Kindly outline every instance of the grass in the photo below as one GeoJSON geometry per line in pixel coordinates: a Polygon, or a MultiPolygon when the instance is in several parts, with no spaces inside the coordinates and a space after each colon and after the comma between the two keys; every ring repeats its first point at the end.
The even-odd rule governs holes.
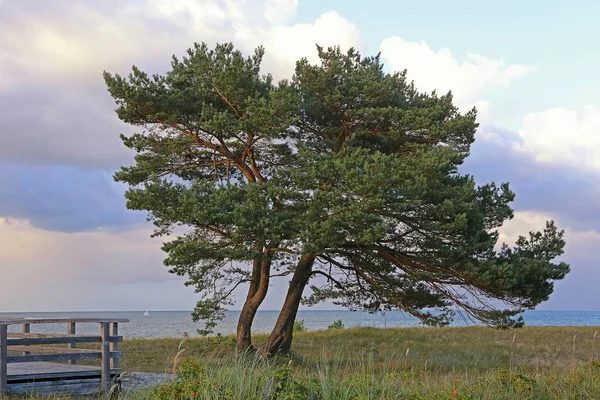
{"type": "MultiPolygon", "coordinates": [[[[529,372],[571,369],[573,361],[576,365],[600,359],[600,338],[596,332],[600,331],[600,327],[526,327],[515,330],[497,330],[485,327],[403,328],[394,329],[358,328],[330,331],[300,332],[294,333],[293,356],[294,365],[302,367],[311,366],[327,357],[330,365],[343,366],[372,355],[375,366],[383,363],[405,368],[422,368],[435,371],[502,369],[508,369],[512,366],[529,372]]],[[[125,370],[149,372],[170,372],[181,340],[177,338],[148,340],[142,339],[126,340],[119,348],[126,354],[121,364],[125,370]]],[[[183,345],[186,356],[199,358],[210,367],[230,358],[235,346],[234,336],[217,338],[190,338],[183,345]]],[[[267,338],[259,335],[254,340],[258,345],[267,338]]]]}
{"type": "MultiPolygon", "coordinates": [[[[174,363],[179,367],[179,378],[171,383],[157,387],[148,392],[128,393],[127,398],[185,399],[190,398],[215,399],[262,399],[270,385],[274,398],[287,399],[515,399],[600,399],[600,340],[598,327],[526,327],[515,330],[496,330],[484,327],[411,328],[391,329],[361,328],[295,333],[292,356],[288,359],[273,361],[267,364],[257,364],[251,359],[234,357],[235,341],[233,337],[191,338],[182,342],[179,338],[126,340],[119,347],[126,354],[120,365],[126,371],[157,372],[173,372],[174,363]]],[[[258,335],[254,340],[258,344],[266,338],[258,335]]]]}

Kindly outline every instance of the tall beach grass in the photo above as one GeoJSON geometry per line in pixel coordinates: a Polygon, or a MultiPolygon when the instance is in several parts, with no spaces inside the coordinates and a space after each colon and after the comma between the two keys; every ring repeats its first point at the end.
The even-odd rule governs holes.
{"type": "MultiPolygon", "coordinates": [[[[121,364],[125,371],[176,372],[176,376],[163,384],[148,389],[121,393],[120,398],[128,399],[355,399],[600,399],[600,367],[598,343],[598,327],[527,327],[516,330],[498,330],[482,327],[458,328],[413,328],[391,329],[362,328],[296,333],[291,356],[261,363],[251,356],[235,354],[235,338],[231,336],[206,338],[127,340],[119,348],[126,354],[121,364]]],[[[258,335],[255,340],[258,345],[266,337],[258,335]]]]}

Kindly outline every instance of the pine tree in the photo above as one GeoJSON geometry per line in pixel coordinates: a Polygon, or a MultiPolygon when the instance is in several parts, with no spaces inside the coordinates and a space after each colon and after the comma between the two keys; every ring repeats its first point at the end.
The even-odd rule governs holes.
{"type": "Polygon", "coordinates": [[[514,215],[509,203],[515,198],[507,183],[478,185],[472,176],[459,173],[459,167],[468,155],[477,127],[475,109],[463,114],[452,104],[452,94],[420,93],[406,77],[406,72],[385,74],[379,56],[362,58],[353,48],[344,53],[338,48],[318,49],[320,61],[316,66],[303,59],[298,61],[293,79],[274,84],[270,75],[261,75],[260,66],[264,50],[259,47],[251,57],[245,57],[230,44],[218,45],[213,49],[197,43],[182,60],[173,58],[171,71],[151,77],[135,67],[128,77],[103,73],[110,93],[117,103],[118,118],[143,130],[122,140],[136,153],[134,166],[123,167],[114,178],[129,185],[126,204],[130,209],[146,210],[158,236],[171,234],[177,226],[187,230],[162,246],[171,272],[188,278],[186,285],[193,285],[201,297],[192,316],[207,322],[206,333],[210,332],[231,302],[231,292],[237,287],[248,282],[248,292],[237,326],[238,350],[252,348],[251,328],[256,311],[264,299],[273,276],[292,275],[288,291],[274,329],[260,351],[263,356],[290,350],[295,318],[307,286],[312,289],[305,301],[306,305],[328,300],[352,309],[373,311],[402,310],[431,325],[449,324],[457,306],[475,319],[504,328],[523,323],[512,317],[548,299],[554,284],[569,272],[568,264],[553,261],[564,252],[563,233],[550,220],[542,232],[531,232],[511,247],[505,244],[497,251],[498,228],[514,215]]]}

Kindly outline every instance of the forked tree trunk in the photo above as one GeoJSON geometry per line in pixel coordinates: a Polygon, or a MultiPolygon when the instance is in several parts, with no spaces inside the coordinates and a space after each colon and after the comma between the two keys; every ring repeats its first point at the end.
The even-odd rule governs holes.
{"type": "Polygon", "coordinates": [[[304,289],[306,286],[310,277],[315,257],[311,256],[303,256],[300,260],[294,273],[283,305],[275,325],[272,331],[264,345],[259,350],[260,357],[263,359],[276,354],[285,354],[289,353],[291,347],[293,335],[293,327],[304,289]]]}
{"type": "Polygon", "coordinates": [[[263,253],[262,256],[253,261],[253,268],[252,275],[247,297],[239,317],[237,328],[237,351],[242,352],[247,351],[252,349],[251,327],[255,316],[258,309],[265,297],[269,286],[269,281],[272,258],[269,254],[263,253]]]}

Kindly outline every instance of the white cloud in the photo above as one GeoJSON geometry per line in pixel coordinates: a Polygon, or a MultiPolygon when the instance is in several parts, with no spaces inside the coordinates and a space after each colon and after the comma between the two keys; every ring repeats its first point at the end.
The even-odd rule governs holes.
{"type": "Polygon", "coordinates": [[[499,243],[504,242],[511,245],[521,236],[528,237],[529,231],[542,231],[545,227],[546,221],[554,220],[559,229],[565,229],[565,256],[572,257],[576,257],[582,254],[590,254],[590,249],[595,248],[600,241],[600,232],[592,229],[584,230],[577,230],[548,214],[539,212],[529,211],[516,211],[512,220],[505,222],[499,231],[500,232],[499,243]]]}
{"type": "MultiPolygon", "coordinates": [[[[430,92],[434,90],[443,95],[452,89],[455,102],[463,111],[475,105],[481,106],[486,93],[493,90],[507,87],[515,80],[523,77],[532,71],[534,67],[518,64],[507,65],[502,59],[492,59],[476,54],[467,53],[467,60],[461,62],[454,57],[448,48],[443,48],[438,51],[431,49],[426,42],[411,42],[398,37],[385,38],[381,44],[380,49],[382,56],[386,58],[394,71],[408,70],[408,79],[414,80],[416,87],[421,91],[430,92]]],[[[482,122],[489,122],[485,119],[489,114],[489,103],[487,109],[482,114],[482,122]]]]}
{"type": "Polygon", "coordinates": [[[271,71],[276,78],[292,77],[295,66],[295,62],[305,56],[309,62],[314,63],[318,62],[317,44],[326,47],[338,45],[344,50],[354,47],[361,51],[363,47],[360,31],[357,27],[334,11],[330,11],[322,15],[312,24],[298,24],[291,26],[275,26],[265,33],[263,37],[255,38],[256,45],[261,39],[267,49],[264,71],[271,71]]]}
{"type": "Polygon", "coordinates": [[[312,54],[316,43],[337,44],[348,47],[359,44],[360,34],[357,28],[335,12],[325,13],[312,24],[283,25],[295,14],[298,0],[148,0],[145,4],[138,6],[124,6],[116,12],[108,14],[99,9],[99,3],[82,3],[69,9],[59,18],[50,18],[42,13],[24,12],[16,8],[6,11],[15,14],[9,22],[0,27],[0,48],[2,57],[4,85],[26,83],[29,78],[52,85],[57,80],[68,81],[77,80],[100,81],[102,70],[129,70],[131,64],[141,65],[150,64],[155,68],[157,62],[166,69],[172,54],[182,55],[195,41],[212,43],[233,41],[236,46],[247,52],[262,44],[269,53],[278,54],[272,57],[273,64],[283,63],[287,74],[293,72],[288,68],[299,57],[312,54]]]}
{"type": "Polygon", "coordinates": [[[528,231],[539,231],[544,229],[546,220],[554,219],[559,227],[565,230],[565,252],[559,261],[565,261],[570,265],[571,271],[564,280],[556,282],[555,289],[549,300],[541,305],[538,309],[555,310],[598,310],[597,304],[600,299],[596,286],[600,278],[600,269],[596,268],[600,260],[596,250],[600,239],[600,232],[592,229],[586,230],[577,230],[545,213],[529,211],[520,211],[515,213],[514,219],[505,223],[500,230],[500,241],[512,245],[519,235],[528,237],[528,231]]]}
{"type": "Polygon", "coordinates": [[[476,107],[477,111],[477,122],[482,126],[488,126],[492,124],[494,114],[493,113],[493,109],[491,103],[487,101],[483,100],[478,100],[467,106],[469,108],[476,107]]]}
{"type": "Polygon", "coordinates": [[[515,149],[530,153],[539,162],[567,166],[600,172],[600,107],[594,106],[588,106],[579,111],[562,108],[553,108],[545,111],[529,114],[524,117],[519,132],[523,143],[515,144],[515,149]]]}
{"type": "Polygon", "coordinates": [[[105,10],[102,2],[81,2],[76,5],[43,9],[43,4],[32,1],[25,7],[3,5],[0,14],[0,101],[8,118],[0,122],[0,140],[3,144],[0,156],[12,161],[69,164],[115,168],[128,159],[117,136],[131,129],[118,122],[110,97],[105,90],[101,75],[103,70],[126,75],[134,64],[151,73],[165,73],[173,54],[181,56],[195,42],[231,42],[248,54],[261,44],[267,48],[262,72],[271,72],[276,79],[291,77],[297,59],[306,56],[314,62],[317,54],[315,44],[361,47],[360,33],[357,27],[335,12],[324,13],[311,24],[282,25],[296,12],[297,0],[149,0],[136,5],[120,5],[118,9],[105,10]],[[50,118],[49,125],[43,119],[50,118]]]}
{"type": "Polygon", "coordinates": [[[295,12],[298,5],[298,0],[267,0],[265,6],[265,10],[264,14],[267,21],[274,25],[285,23],[293,16],[295,12]]]}
{"type": "MultiPolygon", "coordinates": [[[[262,72],[271,72],[276,79],[291,77],[298,58],[307,57],[312,63],[317,61],[316,45],[364,48],[359,28],[334,11],[327,12],[311,23],[287,25],[297,8],[297,0],[147,0],[107,10],[99,2],[81,2],[60,12],[52,8],[45,10],[33,0],[28,7],[3,6],[4,19],[0,19],[0,102],[4,96],[5,103],[14,103],[12,92],[35,88],[31,93],[52,93],[55,99],[49,107],[36,109],[40,102],[31,101],[32,106],[14,113],[10,126],[0,126],[0,137],[5,145],[2,153],[29,163],[33,153],[38,162],[60,160],[64,163],[85,164],[85,159],[79,149],[94,148],[93,164],[115,167],[125,155],[113,146],[119,146],[117,129],[128,131],[105,104],[95,108],[83,101],[74,110],[71,99],[96,99],[101,91],[109,102],[100,74],[104,70],[124,74],[135,64],[152,73],[163,73],[167,68],[172,54],[181,55],[195,41],[204,41],[210,44],[232,41],[247,54],[260,44],[267,48],[262,72]],[[61,127],[47,131],[39,128],[45,109],[51,110],[53,121],[51,125],[61,127]],[[63,126],[74,116],[80,119],[101,122],[83,125],[87,134],[81,135],[82,126],[63,126]],[[72,150],[72,143],[78,143],[78,150],[72,150]],[[55,97],[62,92],[64,100],[55,97]]],[[[493,117],[491,105],[484,97],[488,91],[504,87],[531,71],[531,67],[517,64],[507,65],[504,61],[471,54],[462,62],[456,59],[446,47],[435,52],[425,42],[410,42],[395,36],[382,41],[381,52],[393,70],[407,69],[420,90],[444,92],[452,89],[455,94],[455,102],[463,110],[477,105],[479,112],[479,122],[483,125],[491,124],[493,117]]]]}

